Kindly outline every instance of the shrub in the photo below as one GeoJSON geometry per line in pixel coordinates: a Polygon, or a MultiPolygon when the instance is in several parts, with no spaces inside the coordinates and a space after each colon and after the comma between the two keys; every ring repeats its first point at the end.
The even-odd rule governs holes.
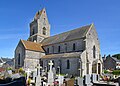
{"type": "Polygon", "coordinates": [[[105,74],[109,73],[109,71],[105,70],[104,71],[105,74]]]}
{"type": "Polygon", "coordinates": [[[120,70],[113,70],[112,74],[115,75],[120,75],[120,70]]]}

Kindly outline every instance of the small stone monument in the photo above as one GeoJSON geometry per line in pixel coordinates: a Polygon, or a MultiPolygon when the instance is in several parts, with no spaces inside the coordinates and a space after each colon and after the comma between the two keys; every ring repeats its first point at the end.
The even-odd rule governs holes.
{"type": "Polygon", "coordinates": [[[56,77],[56,70],[53,66],[53,68],[54,80],[56,77]]]}
{"type": "Polygon", "coordinates": [[[97,78],[97,74],[92,74],[92,82],[95,83],[98,81],[97,78]]]}
{"type": "Polygon", "coordinates": [[[50,69],[48,73],[48,85],[52,86],[54,81],[54,75],[52,70],[52,66],[53,64],[51,59],[49,65],[50,65],[50,69]]]}
{"type": "Polygon", "coordinates": [[[35,86],[41,86],[41,81],[40,70],[42,67],[41,68],[40,63],[37,68],[37,73],[38,71],[37,75],[38,74],[36,78],[36,81],[35,86]]]}
{"type": "Polygon", "coordinates": [[[65,76],[59,76],[61,75],[58,76],[59,86],[62,86],[63,85],[64,77],[65,76]]]}
{"type": "Polygon", "coordinates": [[[85,82],[86,86],[92,86],[91,80],[91,76],[92,75],[89,74],[85,75],[85,82]]]}
{"type": "Polygon", "coordinates": [[[27,74],[27,80],[28,80],[31,72],[28,67],[27,71],[25,71],[27,74]]]}
{"type": "Polygon", "coordinates": [[[82,77],[78,77],[77,80],[77,82],[78,86],[83,86],[83,78],[82,77]]]}

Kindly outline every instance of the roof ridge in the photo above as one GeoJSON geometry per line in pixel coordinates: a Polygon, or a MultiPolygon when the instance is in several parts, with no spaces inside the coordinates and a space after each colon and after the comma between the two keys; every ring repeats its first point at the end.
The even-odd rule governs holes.
{"type": "MultiPolygon", "coordinates": [[[[80,29],[87,26],[91,26],[93,24],[89,24],[89,25],[82,26],[78,28],[66,31],[67,32],[63,32],[52,36],[45,38],[46,39],[53,37],[60,35],[71,32],[72,31],[76,31],[74,30],[80,29]]],[[[43,39],[43,41],[44,41],[44,40],[43,39]]]]}

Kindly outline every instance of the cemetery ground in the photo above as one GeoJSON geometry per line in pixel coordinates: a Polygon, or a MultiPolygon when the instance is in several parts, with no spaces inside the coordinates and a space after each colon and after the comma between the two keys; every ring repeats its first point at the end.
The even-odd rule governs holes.
{"type": "Polygon", "coordinates": [[[83,77],[75,77],[71,75],[72,76],[68,76],[68,74],[62,74],[61,75],[60,70],[59,68],[59,72],[60,73],[56,74],[56,71],[54,67],[52,66],[54,65],[51,60],[48,64],[49,66],[49,70],[47,70],[43,68],[39,65],[33,70],[28,69],[30,68],[24,69],[23,68],[15,69],[7,68],[0,71],[0,86],[120,86],[120,76],[119,78],[120,73],[119,70],[104,70],[103,74],[101,75],[95,74],[91,74],[93,75],[88,74],[83,77]]]}

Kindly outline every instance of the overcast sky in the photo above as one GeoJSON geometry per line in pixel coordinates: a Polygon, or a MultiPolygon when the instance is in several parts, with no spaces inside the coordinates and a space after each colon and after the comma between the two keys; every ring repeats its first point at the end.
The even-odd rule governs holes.
{"type": "Polygon", "coordinates": [[[51,35],[53,35],[70,30],[83,26],[93,23],[94,23],[95,26],[99,37],[101,50],[101,54],[104,55],[120,53],[120,0],[1,0],[0,3],[0,56],[5,57],[10,57],[10,58],[14,57],[14,51],[20,39],[27,39],[29,35],[29,24],[32,20],[35,14],[38,10],[40,10],[45,7],[47,11],[48,18],[51,25],[51,35]]]}

